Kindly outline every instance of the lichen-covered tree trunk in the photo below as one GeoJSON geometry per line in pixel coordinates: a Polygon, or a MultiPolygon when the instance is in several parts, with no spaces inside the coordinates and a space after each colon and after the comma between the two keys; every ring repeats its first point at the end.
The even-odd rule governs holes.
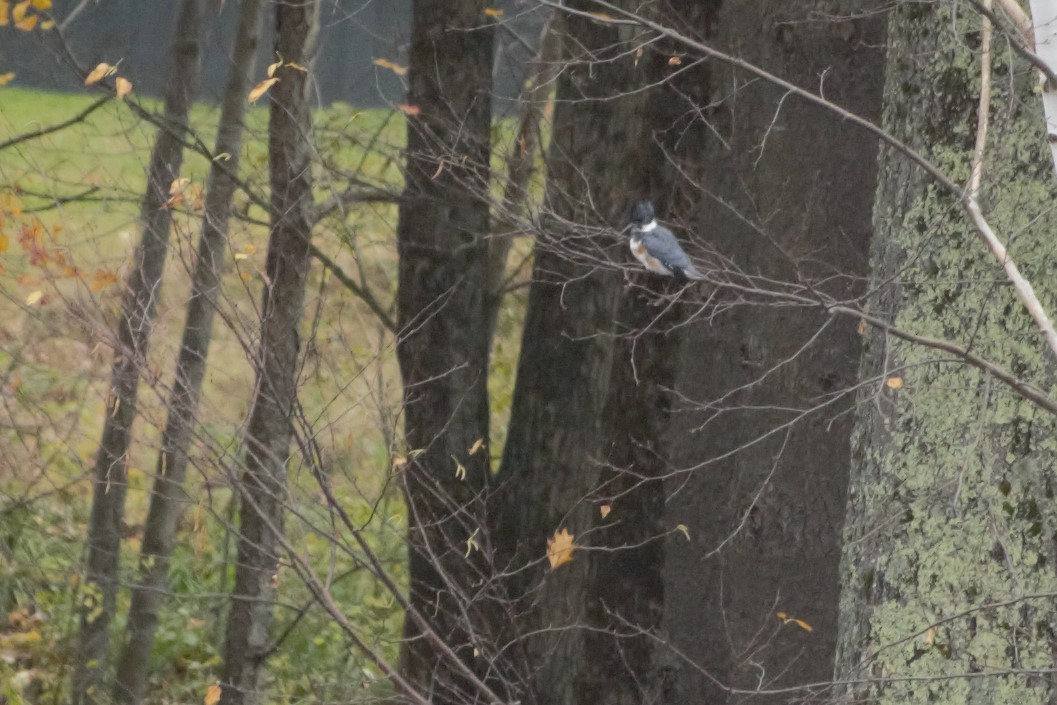
{"type": "MultiPolygon", "coordinates": [[[[1056,616],[1052,597],[1034,599],[1024,596],[1055,590],[1054,419],[983,375],[932,351],[902,343],[876,332],[867,335],[854,444],[842,576],[838,678],[855,681],[849,688],[853,699],[881,703],[1050,703],[1054,699],[1053,677],[1056,616]]],[[[1040,335],[1003,277],[1001,268],[974,236],[951,196],[893,149],[883,149],[874,218],[870,312],[914,333],[956,340],[1040,386],[1050,386],[1052,370],[1040,335]]],[[[891,14],[883,125],[958,180],[967,178],[974,146],[979,86],[979,17],[952,2],[902,4],[891,14]]],[[[1012,243],[1011,253],[1051,310],[1057,290],[1053,276],[1052,167],[1042,146],[1046,138],[1032,91],[1032,71],[998,44],[994,56],[991,138],[986,152],[982,195],[991,224],[1012,243]]]]}
{"type": "MultiPolygon", "coordinates": [[[[535,249],[535,260],[507,439],[499,475],[497,543],[498,570],[511,572],[505,586],[510,598],[514,647],[507,650],[528,691],[519,695],[528,703],[573,703],[576,663],[582,658],[583,640],[577,624],[582,617],[587,561],[580,559],[551,572],[545,557],[548,538],[562,527],[577,536],[590,528],[598,508],[592,497],[599,474],[598,453],[611,366],[613,322],[622,289],[622,279],[612,263],[622,261],[627,242],[607,227],[622,228],[639,181],[635,171],[642,163],[643,94],[627,92],[642,78],[634,57],[636,34],[631,28],[612,28],[576,15],[565,15],[562,40],[565,68],[559,79],[547,165],[547,192],[535,249]],[[552,627],[525,638],[534,628],[552,627]]],[[[586,0],[571,6],[590,10],[596,7],[586,0]]]]}
{"type": "MultiPolygon", "coordinates": [[[[495,647],[484,642],[482,603],[476,599],[480,554],[469,550],[467,540],[484,530],[483,493],[490,481],[487,380],[489,343],[485,299],[488,238],[493,31],[484,0],[416,0],[413,6],[408,103],[418,108],[408,120],[406,187],[400,204],[398,228],[399,272],[397,353],[404,386],[405,437],[411,453],[402,478],[409,514],[410,604],[459,657],[472,664],[474,651],[491,655],[495,647]]],[[[401,670],[406,679],[438,703],[467,702],[466,684],[422,633],[422,625],[410,616],[405,618],[401,670]]]]}
{"type": "Polygon", "coordinates": [[[245,468],[238,485],[241,501],[235,580],[227,624],[221,673],[221,705],[254,705],[263,699],[262,685],[268,651],[279,546],[278,538],[283,526],[287,464],[297,402],[299,343],[310,251],[312,198],[311,183],[311,116],[309,110],[309,74],[302,68],[310,65],[318,34],[319,0],[285,0],[277,4],[275,50],[286,64],[277,71],[278,82],[272,87],[268,142],[271,197],[271,225],[256,366],[255,394],[246,433],[245,468]]]}
{"type": "MultiPolygon", "coordinates": [[[[730,686],[748,691],[830,680],[835,645],[841,532],[849,461],[850,410],[861,344],[853,321],[834,320],[817,310],[761,304],[727,306],[739,297],[722,291],[710,315],[686,335],[676,387],[682,397],[673,416],[670,487],[674,490],[666,508],[666,526],[687,525],[690,541],[676,535],[667,543],[665,633],[694,666],[673,658],[673,703],[768,702],[759,695],[730,695],[730,686]],[[812,632],[777,619],[776,611],[806,621],[812,632]]],[[[693,208],[680,214],[703,247],[714,250],[744,272],[796,283],[842,300],[863,292],[875,180],[876,141],[833,115],[733,69],[716,67],[702,117],[715,132],[704,138],[693,208]]],[[[724,4],[709,20],[707,41],[804,87],[862,115],[877,117],[880,111],[884,41],[877,3],[859,0],[832,3],[750,0],[724,4]]]]}
{"type": "Polygon", "coordinates": [[[160,609],[166,596],[169,560],[176,538],[176,526],[185,502],[183,485],[211,336],[232,202],[237,183],[229,175],[238,172],[244,120],[264,12],[264,0],[243,0],[231,61],[231,72],[223,101],[214,153],[230,155],[225,162],[215,161],[210,170],[202,232],[192,278],[192,288],[174,382],[142,541],[139,578],[133,586],[124,645],[119,658],[113,696],[116,703],[138,704],[146,691],[149,675],[149,663],[160,609]]]}
{"type": "Polygon", "coordinates": [[[205,0],[185,0],[180,4],[171,49],[168,88],[165,95],[163,121],[153,147],[141,209],[142,238],[135,252],[124,289],[103,431],[93,470],[92,503],[88,529],[86,575],[81,597],[78,654],[72,680],[72,701],[77,705],[97,701],[108,660],[111,621],[114,615],[119,582],[121,529],[125,506],[128,458],[133,423],[136,416],[139,376],[146,363],[147,349],[167,253],[173,211],[165,205],[173,181],[179,176],[183,157],[183,142],[189,111],[198,85],[205,0]]]}

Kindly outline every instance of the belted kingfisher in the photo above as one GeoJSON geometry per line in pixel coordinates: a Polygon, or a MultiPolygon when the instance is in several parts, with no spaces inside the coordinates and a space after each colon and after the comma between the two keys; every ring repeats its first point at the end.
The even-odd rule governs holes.
{"type": "Polygon", "coordinates": [[[631,225],[630,249],[633,254],[649,271],[674,278],[677,283],[684,284],[692,280],[702,280],[706,276],[695,268],[671,231],[657,223],[652,203],[648,200],[643,200],[633,206],[630,217],[631,225]]]}

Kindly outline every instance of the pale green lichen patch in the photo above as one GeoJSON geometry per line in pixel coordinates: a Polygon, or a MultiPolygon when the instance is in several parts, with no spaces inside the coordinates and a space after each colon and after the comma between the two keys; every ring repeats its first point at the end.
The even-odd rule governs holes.
{"type": "MultiPolygon", "coordinates": [[[[1057,591],[1057,566],[1054,555],[1057,517],[1052,495],[1056,420],[1016,396],[1004,385],[942,353],[875,335],[868,335],[864,374],[880,379],[897,374],[904,382],[898,390],[877,383],[861,395],[847,518],[838,672],[858,696],[882,703],[1050,703],[1057,623],[1053,597],[1030,597],[1057,591]]],[[[917,334],[957,341],[1043,388],[1052,388],[1052,362],[1037,329],[953,198],[889,148],[882,151],[872,260],[876,290],[870,309],[917,334]]],[[[962,184],[967,181],[977,115],[979,18],[964,5],[955,19],[948,3],[907,3],[892,15],[884,125],[962,184]]],[[[1057,250],[1057,236],[1046,214],[1054,200],[1055,177],[1046,154],[1041,108],[1031,90],[1032,72],[998,38],[994,52],[996,81],[982,198],[988,218],[1049,308],[1057,301],[1057,282],[1050,272],[1057,250]]]]}

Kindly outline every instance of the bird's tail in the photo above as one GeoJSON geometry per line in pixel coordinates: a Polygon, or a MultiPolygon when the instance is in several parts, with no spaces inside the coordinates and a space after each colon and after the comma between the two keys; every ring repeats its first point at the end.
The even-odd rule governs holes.
{"type": "Polygon", "coordinates": [[[707,275],[698,270],[695,266],[691,265],[685,269],[684,274],[687,279],[693,281],[699,281],[707,279],[707,275]]]}

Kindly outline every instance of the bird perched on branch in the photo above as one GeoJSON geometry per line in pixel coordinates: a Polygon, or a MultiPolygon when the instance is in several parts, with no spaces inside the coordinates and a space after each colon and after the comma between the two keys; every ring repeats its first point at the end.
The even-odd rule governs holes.
{"type": "Polygon", "coordinates": [[[651,272],[675,278],[676,283],[683,284],[693,281],[705,279],[705,275],[696,269],[672,232],[657,223],[652,203],[647,199],[633,205],[630,218],[630,248],[635,257],[651,272]]]}

